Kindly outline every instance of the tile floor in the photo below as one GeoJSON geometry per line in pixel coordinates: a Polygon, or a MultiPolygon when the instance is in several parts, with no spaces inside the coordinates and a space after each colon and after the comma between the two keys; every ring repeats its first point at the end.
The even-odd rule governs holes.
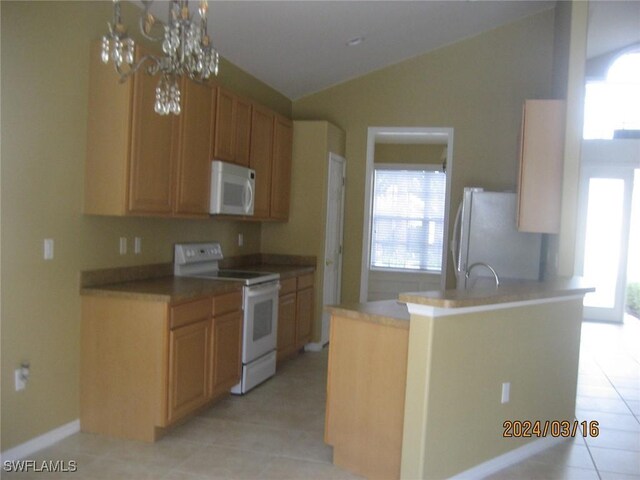
{"type": "MultiPolygon", "coordinates": [[[[173,431],[159,442],[151,445],[79,433],[33,456],[35,460],[75,460],[79,471],[74,474],[1,474],[2,478],[153,479],[183,479],[187,480],[231,478],[240,479],[342,479],[357,478],[331,464],[331,448],[323,444],[326,361],[326,352],[307,353],[284,365],[278,375],[244,397],[229,397],[173,431]]],[[[492,480],[515,479],[549,479],[640,480],[640,321],[629,316],[624,325],[585,323],[583,329],[577,408],[579,420],[599,420],[601,432],[597,438],[577,438],[559,445],[521,463],[491,476],[492,480]]]]}

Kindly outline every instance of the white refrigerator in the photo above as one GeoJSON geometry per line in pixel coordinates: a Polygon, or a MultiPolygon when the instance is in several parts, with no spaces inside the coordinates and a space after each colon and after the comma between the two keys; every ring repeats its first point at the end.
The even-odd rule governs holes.
{"type": "MultiPolygon", "coordinates": [[[[465,188],[461,205],[458,209],[451,248],[455,264],[457,289],[465,289],[465,276],[469,267],[479,262],[489,265],[496,271],[501,283],[517,280],[540,280],[543,270],[542,263],[542,235],[537,233],[525,233],[517,231],[516,218],[517,199],[515,193],[485,191],[481,188],[465,188]]],[[[473,269],[466,282],[467,288],[477,285],[488,285],[490,281],[495,283],[492,271],[484,266],[478,266],[473,269]]]]}

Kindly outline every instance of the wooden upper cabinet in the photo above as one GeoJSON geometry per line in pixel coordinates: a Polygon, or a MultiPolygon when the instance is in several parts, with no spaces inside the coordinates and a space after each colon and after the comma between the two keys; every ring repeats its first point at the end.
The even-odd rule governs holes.
{"type": "Polygon", "coordinates": [[[236,103],[236,118],[235,141],[235,158],[234,162],[240,165],[249,166],[250,150],[250,140],[251,120],[252,104],[248,101],[237,96],[236,103]]]}
{"type": "Polygon", "coordinates": [[[247,166],[249,162],[249,147],[251,111],[251,103],[243,99],[229,90],[219,87],[217,91],[217,101],[215,119],[215,133],[212,152],[212,159],[220,160],[247,166]]]}
{"type": "Polygon", "coordinates": [[[235,148],[234,144],[235,126],[234,104],[235,96],[232,92],[222,88],[217,88],[217,96],[215,122],[215,134],[212,157],[217,160],[232,162],[234,158],[234,152],[235,148]]]}
{"type": "Polygon", "coordinates": [[[518,207],[517,219],[519,230],[524,232],[559,233],[562,195],[562,185],[565,127],[566,102],[562,100],[527,100],[524,105],[521,135],[518,207]]]}
{"type": "MultiPolygon", "coordinates": [[[[256,171],[254,215],[243,220],[287,220],[289,214],[292,155],[292,122],[270,110],[241,97],[228,89],[181,79],[182,110],[180,115],[157,115],[154,108],[158,76],[150,76],[141,70],[122,84],[112,65],[101,63],[99,41],[92,45],[90,61],[87,153],[85,167],[84,214],[125,216],[130,215],[208,217],[210,194],[211,160],[221,160],[249,167],[256,171]]],[[[138,44],[136,51],[137,60],[150,52],[138,44]]]]}
{"type": "MultiPolygon", "coordinates": [[[[140,72],[122,84],[112,65],[102,63],[100,56],[100,43],[96,41],[91,48],[89,84],[87,155],[85,169],[85,189],[84,212],[89,214],[112,215],[143,214],[171,214],[173,192],[171,176],[173,167],[172,161],[173,119],[169,116],[159,116],[154,112],[156,78],[140,72]]],[[[146,54],[145,50],[138,46],[135,51],[137,60],[146,54]]]]}
{"type": "MultiPolygon", "coordinates": [[[[154,111],[155,95],[158,79],[140,71],[121,84],[112,66],[103,64],[100,58],[100,46],[98,42],[92,47],[90,63],[89,102],[87,153],[85,171],[85,193],[84,212],[89,214],[112,215],[208,216],[210,169],[209,165],[213,115],[210,86],[185,80],[181,83],[182,111],[181,115],[159,115],[154,111]]],[[[136,49],[136,59],[149,52],[138,45],[136,49]]]]}
{"type": "Polygon", "coordinates": [[[276,116],[274,124],[274,133],[271,188],[271,201],[270,214],[271,218],[278,220],[288,220],[290,201],[292,160],[292,145],[293,125],[291,121],[281,116],[276,116]]]}
{"type": "MultiPolygon", "coordinates": [[[[173,202],[173,188],[172,175],[173,171],[172,154],[173,115],[158,115],[154,109],[155,99],[158,77],[139,72],[133,76],[133,91],[132,118],[129,191],[128,212],[133,213],[169,214],[172,210],[173,202]]],[[[137,51],[139,56],[145,53],[140,47],[137,51]]]]}
{"type": "Polygon", "coordinates": [[[214,120],[215,95],[209,85],[191,81],[185,78],[182,82],[182,111],[178,120],[179,126],[176,166],[176,190],[175,213],[192,216],[208,216],[210,191],[210,148],[213,129],[209,127],[214,120]]]}
{"type": "Polygon", "coordinates": [[[254,206],[254,217],[260,219],[266,219],[270,217],[271,194],[272,163],[274,134],[274,115],[272,111],[258,105],[254,105],[252,111],[250,160],[249,164],[250,168],[254,169],[256,174],[255,183],[254,206]]]}

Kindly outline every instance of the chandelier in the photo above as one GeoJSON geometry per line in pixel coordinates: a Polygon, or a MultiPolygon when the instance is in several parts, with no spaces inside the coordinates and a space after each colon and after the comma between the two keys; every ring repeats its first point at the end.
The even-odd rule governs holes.
{"type": "Polygon", "coordinates": [[[152,30],[157,20],[149,11],[153,0],[141,0],[144,8],[139,20],[139,26],[142,36],[153,41],[161,41],[163,56],[146,55],[134,63],[135,42],[128,34],[122,21],[120,0],[113,0],[113,23],[108,23],[109,33],[103,37],[101,56],[103,62],[108,63],[111,59],[122,83],[144,65],[146,72],[151,75],[160,75],[156,93],[154,109],[160,115],[181,114],[179,79],[185,75],[191,79],[201,82],[218,73],[219,57],[217,52],[213,47],[207,32],[207,20],[208,0],[201,0],[197,9],[199,21],[190,12],[187,0],[172,0],[168,2],[169,6],[168,19],[162,35],[152,36],[152,30]]]}

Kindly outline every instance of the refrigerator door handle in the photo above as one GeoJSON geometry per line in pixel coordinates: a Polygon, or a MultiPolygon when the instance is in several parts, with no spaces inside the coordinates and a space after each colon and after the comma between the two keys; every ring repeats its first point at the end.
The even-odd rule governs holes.
{"type": "Polygon", "coordinates": [[[458,273],[459,248],[460,222],[462,211],[462,203],[461,201],[458,207],[456,216],[454,224],[453,236],[450,245],[450,249],[452,254],[454,267],[454,271],[458,273]]]}

